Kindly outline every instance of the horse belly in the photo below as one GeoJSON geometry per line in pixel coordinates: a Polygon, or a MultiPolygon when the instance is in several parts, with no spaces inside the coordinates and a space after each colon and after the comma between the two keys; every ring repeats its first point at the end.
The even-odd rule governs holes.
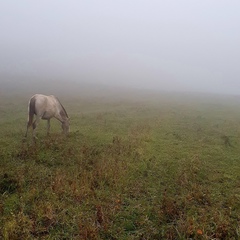
{"type": "Polygon", "coordinates": [[[47,120],[53,117],[55,115],[50,111],[45,111],[42,117],[42,119],[47,120]]]}

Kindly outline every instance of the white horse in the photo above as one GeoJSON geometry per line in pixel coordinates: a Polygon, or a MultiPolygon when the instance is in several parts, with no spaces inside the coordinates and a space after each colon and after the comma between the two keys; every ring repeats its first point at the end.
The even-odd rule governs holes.
{"type": "Polygon", "coordinates": [[[36,130],[37,126],[39,123],[40,119],[47,120],[47,134],[49,134],[50,128],[50,119],[54,117],[55,118],[61,122],[62,124],[63,133],[66,134],[69,132],[69,118],[67,113],[65,109],[58,99],[54,96],[52,95],[48,96],[40,94],[36,94],[30,98],[28,106],[28,113],[29,113],[28,117],[27,130],[26,129],[25,137],[27,137],[28,130],[32,125],[33,131],[33,138],[36,138],[36,130]],[[34,115],[36,115],[36,117],[35,121],[33,121],[34,115]]]}

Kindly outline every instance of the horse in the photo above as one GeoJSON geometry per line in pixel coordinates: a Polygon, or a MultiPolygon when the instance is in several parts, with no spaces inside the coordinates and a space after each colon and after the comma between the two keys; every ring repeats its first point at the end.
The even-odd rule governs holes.
{"type": "Polygon", "coordinates": [[[30,99],[28,105],[28,118],[27,127],[25,135],[25,139],[27,136],[29,127],[33,126],[32,127],[33,131],[33,138],[36,139],[36,129],[40,121],[40,119],[47,120],[47,135],[49,135],[50,129],[50,120],[51,118],[55,118],[60,121],[62,125],[63,132],[66,136],[69,131],[69,118],[67,113],[65,109],[61,103],[58,99],[58,98],[53,95],[48,96],[41,94],[34,94],[30,99]],[[34,116],[35,114],[37,118],[33,122],[34,116]]]}

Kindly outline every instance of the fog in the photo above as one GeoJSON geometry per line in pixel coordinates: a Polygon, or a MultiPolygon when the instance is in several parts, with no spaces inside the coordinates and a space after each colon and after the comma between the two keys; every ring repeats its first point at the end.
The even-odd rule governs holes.
{"type": "MultiPolygon", "coordinates": [[[[182,0],[150,0],[115,1],[109,0],[98,1],[94,0],[83,1],[45,0],[27,0],[0,1],[0,84],[2,89],[5,83],[26,87],[29,82],[33,85],[38,81],[37,87],[48,82],[57,83],[76,83],[80,86],[87,83],[96,88],[100,86],[106,86],[141,89],[188,92],[203,92],[233,94],[240,94],[240,70],[239,66],[240,58],[240,17],[239,13],[240,2],[236,0],[229,1],[221,0],[202,1],[182,0]]],[[[56,88],[65,88],[60,84],[56,84],[56,88]]]]}

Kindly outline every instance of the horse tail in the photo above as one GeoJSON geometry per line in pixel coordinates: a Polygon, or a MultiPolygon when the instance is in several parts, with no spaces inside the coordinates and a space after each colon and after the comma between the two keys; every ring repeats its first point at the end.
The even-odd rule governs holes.
{"type": "Polygon", "coordinates": [[[35,113],[36,113],[35,109],[35,105],[36,99],[34,95],[30,100],[29,102],[28,109],[29,114],[28,117],[28,126],[31,126],[33,123],[33,118],[35,113]]]}
{"type": "Polygon", "coordinates": [[[36,99],[34,95],[30,100],[28,106],[28,114],[29,112],[28,117],[27,127],[26,131],[25,136],[26,138],[28,133],[28,128],[33,125],[33,119],[35,112],[35,105],[36,99]]]}

